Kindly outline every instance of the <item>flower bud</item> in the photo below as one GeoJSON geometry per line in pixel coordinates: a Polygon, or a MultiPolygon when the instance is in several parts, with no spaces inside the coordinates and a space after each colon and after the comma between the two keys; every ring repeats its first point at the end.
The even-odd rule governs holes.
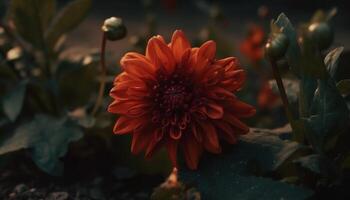
{"type": "Polygon", "coordinates": [[[108,40],[115,41],[115,40],[119,40],[125,37],[127,32],[127,30],[121,18],[112,17],[105,20],[103,26],[102,25],[102,30],[105,34],[108,40]]]}
{"type": "Polygon", "coordinates": [[[265,54],[270,58],[277,60],[284,56],[288,48],[289,42],[288,38],[284,35],[284,34],[280,33],[279,34],[269,40],[265,46],[265,54]]]}
{"type": "Polygon", "coordinates": [[[322,23],[314,23],[309,26],[308,29],[309,36],[315,41],[319,49],[322,50],[326,49],[330,47],[333,41],[333,36],[334,38],[333,32],[330,26],[326,23],[320,22],[322,23]]]}

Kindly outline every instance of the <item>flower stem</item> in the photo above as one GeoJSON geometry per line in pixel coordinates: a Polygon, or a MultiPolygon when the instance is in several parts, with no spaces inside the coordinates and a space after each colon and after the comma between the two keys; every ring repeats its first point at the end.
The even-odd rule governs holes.
{"type": "Polygon", "coordinates": [[[106,44],[107,40],[106,35],[107,34],[103,33],[101,46],[100,57],[101,76],[101,80],[99,88],[98,96],[96,100],[95,104],[92,111],[92,116],[95,116],[98,110],[102,103],[104,92],[106,84],[106,74],[105,55],[106,44]]]}
{"type": "Polygon", "coordinates": [[[293,133],[295,130],[295,128],[293,128],[294,124],[294,117],[292,112],[290,108],[290,106],[286,93],[280,73],[275,59],[269,59],[270,63],[272,67],[273,75],[276,81],[280,95],[288,120],[292,128],[293,133]]]}

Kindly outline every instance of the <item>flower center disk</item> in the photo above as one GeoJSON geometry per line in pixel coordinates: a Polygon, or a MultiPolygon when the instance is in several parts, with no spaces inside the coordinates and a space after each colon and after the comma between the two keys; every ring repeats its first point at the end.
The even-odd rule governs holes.
{"type": "Polygon", "coordinates": [[[158,82],[153,87],[154,109],[153,113],[152,122],[160,124],[163,130],[168,132],[171,136],[176,138],[181,136],[182,131],[185,130],[190,120],[190,113],[189,113],[195,99],[196,99],[193,92],[193,85],[186,76],[178,73],[175,73],[171,75],[166,75],[160,72],[157,78],[158,82]]]}

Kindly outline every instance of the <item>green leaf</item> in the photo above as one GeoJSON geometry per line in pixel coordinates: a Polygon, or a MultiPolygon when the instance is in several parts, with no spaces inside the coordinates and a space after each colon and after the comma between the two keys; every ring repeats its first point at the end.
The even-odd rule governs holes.
{"type": "Polygon", "coordinates": [[[300,60],[301,69],[300,74],[300,82],[299,105],[300,117],[310,117],[310,109],[313,99],[315,91],[317,87],[317,78],[324,78],[326,72],[326,68],[323,61],[314,44],[310,39],[303,35],[303,41],[301,44],[302,54],[300,60]]]}
{"type": "Polygon", "coordinates": [[[288,37],[289,41],[289,46],[286,55],[287,60],[291,68],[296,75],[299,75],[300,67],[300,59],[301,55],[300,48],[297,41],[297,35],[296,31],[286,15],[282,12],[278,17],[274,24],[280,28],[284,34],[288,37]]]}
{"type": "Polygon", "coordinates": [[[281,140],[278,136],[263,130],[254,130],[248,134],[241,137],[239,143],[229,152],[219,155],[208,155],[202,159],[198,170],[194,171],[189,171],[186,167],[180,168],[180,178],[183,182],[193,184],[200,192],[205,199],[212,200],[218,199],[222,200],[241,199],[239,200],[252,199],[268,200],[281,199],[304,199],[310,196],[312,192],[306,189],[284,183],[267,178],[261,177],[256,177],[251,171],[252,165],[262,167],[263,170],[272,170],[289,155],[296,150],[299,145],[294,142],[281,140]]]}
{"type": "Polygon", "coordinates": [[[340,94],[345,96],[350,95],[350,79],[344,79],[346,80],[342,80],[337,83],[337,89],[339,90],[340,94]]]}
{"type": "Polygon", "coordinates": [[[318,87],[315,93],[314,100],[312,104],[312,112],[309,118],[307,118],[307,122],[312,132],[309,137],[310,142],[317,152],[322,152],[327,139],[331,138],[338,134],[347,127],[349,120],[349,112],[345,101],[339,93],[332,79],[328,78],[327,80],[318,80],[318,87]]]}
{"type": "Polygon", "coordinates": [[[11,91],[6,94],[3,99],[2,106],[3,110],[5,114],[8,118],[9,120],[14,121],[16,120],[22,109],[25,95],[28,81],[22,81],[15,87],[11,89],[11,91]]]}
{"type": "Polygon", "coordinates": [[[345,47],[338,47],[328,53],[324,60],[325,65],[327,66],[327,70],[328,72],[335,81],[336,79],[336,75],[339,59],[340,56],[344,48],[345,47]]]}
{"type": "Polygon", "coordinates": [[[80,139],[83,135],[82,131],[74,124],[70,123],[66,118],[62,118],[58,119],[43,115],[36,115],[34,119],[31,121],[18,127],[11,136],[1,143],[0,148],[0,155],[22,149],[26,149],[30,148],[31,154],[33,160],[39,168],[48,173],[54,175],[59,175],[62,171],[63,167],[61,162],[59,159],[65,155],[67,151],[69,143],[80,139]]]}
{"type": "Polygon", "coordinates": [[[41,0],[40,4],[41,4],[40,16],[42,21],[41,23],[42,23],[43,30],[46,30],[48,27],[55,14],[56,10],[56,0],[41,0]]]}
{"type": "Polygon", "coordinates": [[[96,79],[97,69],[95,65],[83,66],[82,63],[69,61],[62,61],[58,67],[57,74],[57,79],[59,91],[60,101],[66,106],[70,108],[82,107],[89,103],[93,94],[97,91],[97,85],[96,79]],[[74,85],[74,87],[71,86],[74,85]],[[79,90],[76,89],[79,88],[79,90]]]}
{"type": "Polygon", "coordinates": [[[293,162],[298,164],[304,168],[305,168],[317,174],[319,174],[321,173],[320,162],[320,155],[318,154],[314,154],[306,156],[297,159],[293,161],[293,162]]]}
{"type": "Polygon", "coordinates": [[[45,34],[45,39],[48,45],[51,49],[53,48],[60,37],[64,34],[72,30],[78,25],[80,24],[82,20],[86,17],[91,7],[92,1],[90,0],[74,0],[74,1],[65,6],[58,14],[54,19],[52,23],[49,28],[45,34]]]}
{"type": "Polygon", "coordinates": [[[302,54],[300,62],[301,62],[301,74],[304,76],[309,76],[315,79],[316,78],[320,78],[322,79],[326,77],[326,73],[327,71],[321,54],[318,48],[317,49],[317,45],[313,39],[306,34],[308,33],[303,33],[301,37],[302,37],[302,42],[300,43],[302,54]]]}
{"type": "Polygon", "coordinates": [[[10,15],[14,22],[17,31],[21,37],[34,46],[38,48],[44,48],[44,32],[55,11],[55,0],[12,0],[10,4],[10,15]]]}

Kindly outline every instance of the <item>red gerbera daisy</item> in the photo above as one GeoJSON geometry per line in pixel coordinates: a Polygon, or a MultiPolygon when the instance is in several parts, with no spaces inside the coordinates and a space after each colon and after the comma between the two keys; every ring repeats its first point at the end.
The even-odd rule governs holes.
{"type": "Polygon", "coordinates": [[[120,61],[123,71],[114,81],[114,86],[109,93],[114,100],[109,107],[107,111],[120,115],[114,128],[114,134],[132,134],[131,151],[135,154],[145,150],[146,157],[150,157],[160,147],[165,146],[175,168],[177,164],[177,153],[179,148],[183,150],[185,159],[189,168],[196,169],[201,155],[204,149],[212,153],[221,153],[221,148],[219,142],[220,137],[233,145],[237,140],[237,135],[247,133],[250,129],[238,119],[251,116],[256,112],[253,107],[238,100],[234,93],[240,89],[245,79],[245,72],[240,68],[236,58],[232,57],[219,60],[215,59],[216,45],[214,41],[208,41],[198,48],[192,48],[183,31],[175,31],[169,44],[160,36],[152,37],[148,42],[145,56],[134,52],[127,53],[120,61]]]}

